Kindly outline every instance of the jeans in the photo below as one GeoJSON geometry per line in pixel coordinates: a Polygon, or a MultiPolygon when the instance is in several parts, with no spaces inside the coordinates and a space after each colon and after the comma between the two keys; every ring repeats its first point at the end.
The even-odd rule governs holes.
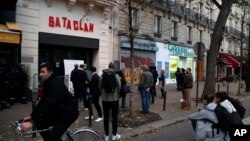
{"type": "Polygon", "coordinates": [[[143,112],[147,113],[149,111],[149,107],[150,95],[149,91],[145,90],[146,89],[141,89],[140,92],[141,96],[142,108],[143,112]]]}

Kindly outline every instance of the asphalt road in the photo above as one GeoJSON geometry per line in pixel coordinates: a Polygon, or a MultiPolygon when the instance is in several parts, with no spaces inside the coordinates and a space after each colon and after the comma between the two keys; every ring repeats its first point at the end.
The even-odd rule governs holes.
{"type": "MultiPolygon", "coordinates": [[[[158,130],[150,133],[146,133],[142,135],[139,135],[135,137],[130,138],[129,141],[193,141],[194,139],[194,132],[192,128],[191,123],[188,119],[187,121],[182,122],[177,124],[166,127],[161,128],[158,130]]],[[[242,102],[247,111],[246,112],[245,118],[249,117],[250,115],[250,99],[248,99],[242,102]]]]}

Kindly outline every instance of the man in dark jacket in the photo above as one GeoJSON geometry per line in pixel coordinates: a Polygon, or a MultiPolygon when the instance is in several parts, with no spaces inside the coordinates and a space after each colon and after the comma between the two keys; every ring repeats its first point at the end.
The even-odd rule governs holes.
{"type": "MultiPolygon", "coordinates": [[[[94,67],[91,68],[92,74],[91,80],[89,86],[90,90],[90,94],[92,97],[92,103],[93,103],[95,107],[99,117],[94,121],[98,122],[103,120],[102,111],[99,103],[100,93],[99,84],[100,78],[96,72],[96,67],[92,66],[94,67]]],[[[88,116],[86,117],[85,118],[85,119],[89,119],[89,116],[88,116]]]]}
{"type": "Polygon", "coordinates": [[[191,106],[191,90],[193,87],[193,77],[191,72],[191,68],[187,68],[186,71],[186,77],[183,84],[182,94],[183,92],[184,101],[182,103],[181,108],[185,110],[190,110],[191,106]]]}
{"type": "Polygon", "coordinates": [[[45,141],[61,141],[61,137],[69,127],[77,118],[79,114],[77,104],[74,97],[70,93],[67,88],[57,75],[55,75],[51,66],[47,64],[41,64],[40,74],[39,74],[43,83],[43,92],[44,94],[36,107],[29,117],[24,118],[24,121],[28,121],[22,123],[21,128],[24,133],[31,129],[33,123],[38,130],[50,128],[51,126],[53,127],[51,131],[46,131],[40,133],[45,141]]]}

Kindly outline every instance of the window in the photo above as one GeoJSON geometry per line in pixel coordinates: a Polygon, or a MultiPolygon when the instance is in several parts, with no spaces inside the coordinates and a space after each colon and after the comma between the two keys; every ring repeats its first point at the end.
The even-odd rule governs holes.
{"type": "Polygon", "coordinates": [[[190,44],[192,44],[192,27],[188,26],[187,28],[188,34],[186,35],[188,35],[187,39],[187,43],[190,44]]]}
{"type": "Polygon", "coordinates": [[[214,9],[210,8],[209,17],[209,19],[213,19],[213,10],[214,9]]]}
{"type": "Polygon", "coordinates": [[[238,27],[238,23],[239,22],[235,21],[235,29],[239,28],[238,27]]]}
{"type": "Polygon", "coordinates": [[[154,22],[154,36],[157,37],[161,37],[161,16],[155,15],[154,22]]]}
{"type": "Polygon", "coordinates": [[[177,40],[178,35],[176,34],[178,34],[177,30],[178,32],[177,22],[176,21],[172,21],[172,27],[171,25],[172,29],[171,28],[172,31],[171,36],[172,40],[177,40]]]}
{"type": "Polygon", "coordinates": [[[188,0],[187,5],[186,3],[186,8],[187,8],[191,9],[192,7],[192,0],[188,0]]]}
{"type": "Polygon", "coordinates": [[[133,30],[137,29],[137,31],[139,27],[138,24],[138,9],[133,8],[132,11],[132,27],[135,29],[133,30]]]}
{"type": "Polygon", "coordinates": [[[202,39],[203,33],[201,29],[199,32],[199,41],[202,42],[203,38],[202,39]]]}

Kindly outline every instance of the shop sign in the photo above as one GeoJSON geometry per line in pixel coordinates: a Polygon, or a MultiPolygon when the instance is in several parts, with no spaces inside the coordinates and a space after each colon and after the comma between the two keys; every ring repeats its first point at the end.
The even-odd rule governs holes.
{"type": "Polygon", "coordinates": [[[7,43],[20,44],[20,34],[14,34],[8,33],[0,32],[0,42],[7,43]]]}
{"type": "MultiPolygon", "coordinates": [[[[144,39],[136,38],[134,40],[134,48],[137,49],[143,50],[154,51],[158,51],[158,48],[156,47],[156,43],[157,42],[144,39]]],[[[122,47],[126,48],[130,48],[130,44],[128,38],[129,37],[124,36],[120,36],[121,46],[122,47]]]]}
{"type": "Polygon", "coordinates": [[[168,47],[170,54],[170,55],[175,56],[180,56],[192,58],[196,57],[196,56],[193,51],[193,49],[179,46],[177,45],[171,45],[171,43],[168,47]]]}
{"type": "Polygon", "coordinates": [[[66,17],[59,17],[49,16],[48,20],[49,24],[48,22],[49,27],[56,28],[63,28],[69,30],[79,31],[88,32],[94,32],[94,24],[92,23],[86,23],[82,22],[79,20],[73,20],[66,17]]]}

